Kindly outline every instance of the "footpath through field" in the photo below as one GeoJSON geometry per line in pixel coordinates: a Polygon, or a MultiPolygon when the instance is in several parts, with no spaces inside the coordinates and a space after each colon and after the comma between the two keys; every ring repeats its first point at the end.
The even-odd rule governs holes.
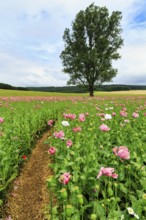
{"type": "Polygon", "coordinates": [[[14,183],[12,191],[9,193],[6,211],[6,215],[7,216],[2,219],[23,220],[40,220],[44,219],[43,213],[45,206],[45,205],[49,204],[49,199],[48,190],[46,186],[46,180],[49,175],[51,175],[51,171],[48,167],[49,162],[50,164],[48,153],[47,155],[48,147],[48,146],[44,144],[44,141],[51,135],[49,130],[47,131],[37,143],[36,147],[34,149],[28,162],[25,164],[20,176],[18,177],[14,183]]]}

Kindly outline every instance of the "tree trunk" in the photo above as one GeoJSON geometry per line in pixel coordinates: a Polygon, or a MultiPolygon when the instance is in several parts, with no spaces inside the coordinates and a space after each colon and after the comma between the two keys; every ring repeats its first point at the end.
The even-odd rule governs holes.
{"type": "Polygon", "coordinates": [[[93,85],[89,85],[89,93],[90,97],[93,97],[94,95],[94,86],[93,85]]]}

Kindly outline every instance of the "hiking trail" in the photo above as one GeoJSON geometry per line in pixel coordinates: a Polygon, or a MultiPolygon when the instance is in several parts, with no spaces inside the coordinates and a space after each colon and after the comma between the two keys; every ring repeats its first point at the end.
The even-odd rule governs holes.
{"type": "Polygon", "coordinates": [[[32,153],[29,159],[24,165],[19,177],[17,177],[13,184],[12,189],[8,194],[7,202],[6,207],[6,216],[8,217],[4,217],[3,220],[7,219],[18,220],[44,220],[45,218],[43,213],[45,209],[45,206],[49,204],[49,195],[46,183],[46,179],[52,174],[52,172],[48,166],[48,164],[52,162],[51,161],[48,154],[48,145],[44,144],[44,142],[51,134],[50,130],[46,132],[42,135],[42,136],[38,141],[32,152],[32,153]]]}

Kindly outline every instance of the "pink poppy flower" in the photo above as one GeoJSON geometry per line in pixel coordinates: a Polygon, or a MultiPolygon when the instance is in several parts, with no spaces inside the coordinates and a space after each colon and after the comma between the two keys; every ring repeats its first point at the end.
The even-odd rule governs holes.
{"type": "Polygon", "coordinates": [[[114,112],[112,112],[112,116],[116,116],[116,113],[114,112]]]}
{"type": "Polygon", "coordinates": [[[103,113],[99,113],[99,116],[104,117],[106,115],[103,113]]]}
{"type": "Polygon", "coordinates": [[[65,113],[63,114],[64,118],[68,118],[72,119],[72,120],[76,118],[76,115],[74,114],[70,114],[72,113],[66,114],[65,113]]]}
{"type": "Polygon", "coordinates": [[[81,113],[79,116],[79,120],[80,122],[84,122],[85,120],[85,114],[81,113]]]}
{"type": "Polygon", "coordinates": [[[101,125],[100,125],[99,129],[104,132],[106,132],[110,130],[110,129],[107,125],[103,124],[101,125]]]}
{"type": "Polygon", "coordinates": [[[127,119],[124,120],[125,123],[129,123],[130,121],[127,119]]]}
{"type": "Polygon", "coordinates": [[[59,179],[60,182],[66,185],[67,183],[68,185],[68,181],[69,182],[71,177],[70,173],[65,173],[61,175],[59,179]]]}
{"type": "Polygon", "coordinates": [[[58,132],[54,132],[54,135],[56,138],[63,139],[65,135],[63,131],[62,130],[58,132]]]}
{"type": "Polygon", "coordinates": [[[56,148],[54,147],[50,147],[48,151],[49,153],[53,155],[54,154],[56,153],[56,148]]]}
{"type": "Polygon", "coordinates": [[[118,174],[114,173],[112,174],[112,178],[117,179],[118,178],[118,174]]]}
{"type": "Polygon", "coordinates": [[[130,153],[127,147],[123,146],[119,146],[121,147],[115,147],[112,149],[115,155],[121,158],[121,159],[125,159],[126,160],[130,159],[130,153]]]}
{"type": "Polygon", "coordinates": [[[0,123],[3,123],[4,122],[4,118],[0,117],[0,123]]]}
{"type": "Polygon", "coordinates": [[[124,111],[120,111],[120,115],[123,117],[127,117],[128,113],[124,111]]]}
{"type": "Polygon", "coordinates": [[[132,117],[134,118],[138,118],[139,116],[139,114],[137,112],[133,112],[132,117]]]}
{"type": "Polygon", "coordinates": [[[47,123],[48,125],[52,127],[54,122],[53,120],[49,120],[47,123]]]}
{"type": "Polygon", "coordinates": [[[66,141],[66,144],[68,148],[72,146],[73,143],[70,139],[66,141]]]}
{"type": "Polygon", "coordinates": [[[78,126],[79,127],[76,127],[72,129],[74,132],[78,132],[82,130],[82,128],[78,126]]]}
{"type": "Polygon", "coordinates": [[[99,172],[97,176],[98,180],[102,175],[113,177],[111,178],[118,178],[118,174],[114,173],[114,168],[106,167],[108,168],[101,167],[99,172]]]}

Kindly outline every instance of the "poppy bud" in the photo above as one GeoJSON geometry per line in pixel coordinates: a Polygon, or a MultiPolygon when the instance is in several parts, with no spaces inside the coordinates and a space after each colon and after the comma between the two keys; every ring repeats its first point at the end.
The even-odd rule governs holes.
{"type": "Polygon", "coordinates": [[[66,199],[67,197],[67,192],[65,188],[63,188],[60,190],[61,196],[62,199],[66,199]]]}
{"type": "Polygon", "coordinates": [[[78,186],[74,186],[72,189],[73,192],[78,193],[79,193],[79,187],[78,186]]]}
{"type": "Polygon", "coordinates": [[[77,196],[79,204],[82,205],[83,205],[83,195],[82,194],[78,194],[77,196]]]}
{"type": "Polygon", "coordinates": [[[96,214],[91,214],[90,220],[91,219],[92,220],[96,220],[97,216],[96,214]]]}
{"type": "Polygon", "coordinates": [[[71,205],[66,205],[65,213],[66,211],[66,217],[71,217],[71,216],[73,213],[73,206],[71,205]]]}

